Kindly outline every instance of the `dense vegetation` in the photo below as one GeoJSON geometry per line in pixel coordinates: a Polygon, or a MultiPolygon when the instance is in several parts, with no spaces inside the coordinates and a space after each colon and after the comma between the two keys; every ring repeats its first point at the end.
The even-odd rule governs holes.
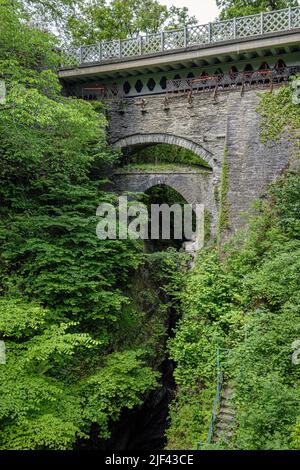
{"type": "MultiPolygon", "coordinates": [[[[195,23],[185,9],[167,9],[155,1],[87,2],[77,15],[80,2],[73,0],[32,0],[16,1],[0,0],[0,79],[6,82],[7,100],[0,107],[0,338],[5,341],[7,365],[0,365],[0,449],[72,449],[89,442],[91,427],[102,440],[109,437],[112,423],[118,421],[123,411],[140,405],[160,383],[159,367],[165,359],[170,312],[183,315],[168,346],[170,358],[176,362],[177,397],[170,410],[171,425],[167,433],[169,449],[194,448],[198,440],[205,442],[215,388],[215,358],[217,346],[226,349],[221,358],[226,380],[234,388],[236,409],[235,432],[231,443],[219,442],[215,447],[242,449],[300,449],[300,368],[291,364],[292,342],[300,337],[300,300],[299,291],[300,257],[300,174],[292,171],[270,189],[269,199],[259,203],[247,234],[239,234],[221,249],[213,241],[201,254],[194,269],[187,273],[185,256],[174,249],[148,254],[140,242],[128,240],[98,241],[95,233],[97,206],[103,201],[116,202],[116,195],[105,189],[111,166],[120,160],[107,143],[104,105],[63,97],[56,73],[60,61],[59,40],[51,34],[36,28],[28,20],[45,18],[74,43],[89,42],[103,38],[122,38],[161,28],[195,23]]],[[[274,142],[288,126],[291,139],[299,139],[300,109],[292,104],[290,88],[284,88],[277,94],[263,94],[259,111],[262,117],[261,140],[274,142]]],[[[133,157],[129,163],[182,164],[205,165],[186,150],[158,146],[133,157]]],[[[237,1],[220,1],[223,17],[288,6],[296,2],[251,2],[251,12],[237,1]]],[[[175,203],[174,193],[156,188],[145,200],[161,202],[167,197],[175,203]]]]}
{"type": "Polygon", "coordinates": [[[263,11],[271,11],[278,10],[290,7],[298,6],[299,3],[298,0],[249,0],[245,2],[244,0],[216,0],[217,5],[221,11],[220,15],[222,19],[235,18],[233,17],[245,16],[259,13],[263,11]]]}
{"type": "MultiPolygon", "coordinates": [[[[139,301],[130,291],[135,273],[142,262],[142,245],[133,241],[98,241],[96,235],[96,209],[100,202],[114,200],[115,196],[103,190],[108,168],[117,158],[106,144],[106,122],[101,105],[92,105],[81,100],[63,98],[55,71],[59,58],[55,50],[55,41],[53,37],[22,22],[22,9],[13,9],[1,0],[1,47],[0,78],[6,80],[7,100],[0,110],[1,185],[0,189],[1,211],[0,236],[1,249],[0,264],[0,333],[6,344],[7,365],[0,368],[0,447],[7,449],[67,449],[73,447],[78,438],[88,437],[91,423],[97,423],[100,436],[108,437],[110,420],[117,420],[122,408],[130,408],[142,402],[144,394],[156,386],[158,376],[156,371],[161,358],[158,341],[163,344],[166,325],[166,309],[152,308],[159,303],[157,290],[147,284],[145,298],[139,301]]],[[[158,272],[164,273],[163,260],[158,272]]]]}
{"type": "MultiPolygon", "coordinates": [[[[225,382],[233,388],[236,412],[234,436],[230,441],[205,446],[209,448],[256,449],[299,449],[300,409],[300,368],[292,364],[292,343],[300,337],[300,306],[299,287],[300,265],[300,205],[299,201],[300,185],[300,174],[296,169],[271,186],[268,199],[257,203],[255,216],[251,222],[246,238],[243,232],[236,236],[220,251],[211,247],[203,251],[199,257],[195,268],[189,273],[184,288],[177,298],[181,301],[183,317],[178,326],[175,338],[169,341],[170,355],[178,364],[174,375],[179,387],[177,400],[171,407],[172,424],[168,431],[169,448],[194,448],[199,440],[205,444],[216,384],[216,348],[221,348],[222,367],[225,374],[225,382]]],[[[298,160],[300,111],[292,102],[290,88],[283,88],[276,95],[267,93],[262,95],[259,111],[262,116],[261,138],[267,143],[271,140],[276,141],[288,125],[291,137],[296,143],[294,159],[298,160]]]]}

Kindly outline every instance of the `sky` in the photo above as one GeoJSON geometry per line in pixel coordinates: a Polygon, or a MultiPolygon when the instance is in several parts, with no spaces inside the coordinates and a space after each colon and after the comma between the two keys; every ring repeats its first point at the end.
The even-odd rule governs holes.
{"type": "Polygon", "coordinates": [[[218,10],[216,6],[216,0],[160,0],[160,3],[167,5],[169,7],[172,5],[179,7],[187,6],[189,9],[190,14],[195,15],[199,23],[203,24],[214,20],[218,14],[218,10]]]}

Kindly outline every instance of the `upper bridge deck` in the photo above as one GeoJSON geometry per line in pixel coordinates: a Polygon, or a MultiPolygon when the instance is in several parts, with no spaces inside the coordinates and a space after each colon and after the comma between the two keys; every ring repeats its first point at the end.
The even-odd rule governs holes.
{"type": "Polygon", "coordinates": [[[98,78],[109,79],[125,77],[145,73],[151,73],[161,71],[177,70],[183,66],[188,68],[202,65],[206,63],[219,63],[225,61],[235,60],[243,54],[250,58],[254,53],[262,57],[267,56],[269,50],[273,55],[298,51],[300,60],[299,46],[300,42],[300,7],[292,8],[243,17],[175,30],[169,30],[125,40],[103,41],[96,44],[68,48],[64,51],[63,64],[59,74],[63,80],[74,81],[98,78]]]}

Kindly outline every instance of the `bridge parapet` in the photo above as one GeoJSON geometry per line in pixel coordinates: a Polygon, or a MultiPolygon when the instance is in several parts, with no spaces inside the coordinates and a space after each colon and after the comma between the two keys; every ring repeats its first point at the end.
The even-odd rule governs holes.
{"type": "Polygon", "coordinates": [[[300,6],[291,8],[231,19],[232,20],[221,21],[174,30],[169,30],[122,40],[102,41],[96,44],[76,47],[68,47],[64,49],[63,67],[69,67],[97,63],[106,63],[155,54],[163,55],[175,51],[209,46],[219,43],[231,41],[238,41],[255,37],[294,30],[300,28],[300,6]]]}

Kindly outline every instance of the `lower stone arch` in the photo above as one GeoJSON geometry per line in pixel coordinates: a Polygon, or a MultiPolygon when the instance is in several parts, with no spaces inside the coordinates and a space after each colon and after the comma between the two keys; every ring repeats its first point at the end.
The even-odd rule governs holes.
{"type": "Polygon", "coordinates": [[[169,134],[157,133],[151,133],[149,134],[136,134],[125,137],[117,140],[112,143],[113,147],[123,149],[134,149],[138,147],[143,147],[151,145],[160,144],[167,144],[174,145],[190,150],[197,155],[203,160],[213,169],[215,162],[211,153],[201,145],[197,144],[190,140],[182,137],[169,134]]]}

